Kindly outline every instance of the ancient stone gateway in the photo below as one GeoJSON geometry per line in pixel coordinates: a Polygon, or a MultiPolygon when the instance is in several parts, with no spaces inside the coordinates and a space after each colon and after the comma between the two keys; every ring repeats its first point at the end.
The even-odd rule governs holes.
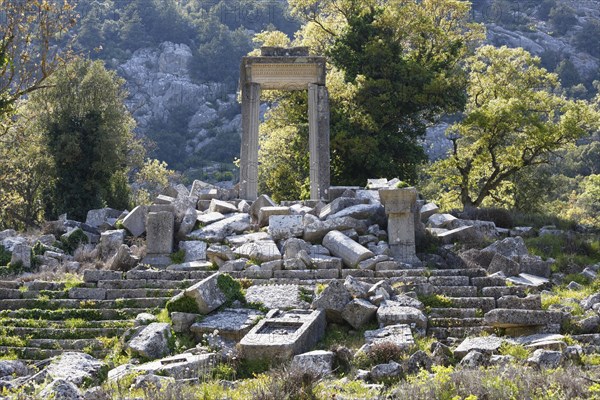
{"type": "Polygon", "coordinates": [[[307,48],[294,48],[288,49],[269,47],[262,47],[260,57],[243,57],[241,65],[240,79],[242,106],[242,133],[240,173],[240,197],[247,200],[256,200],[258,193],[258,143],[260,96],[262,89],[291,90],[308,90],[308,105],[310,168],[310,199],[327,199],[330,182],[329,127],[329,114],[328,93],[325,85],[326,69],[325,57],[309,56],[307,48]]]}

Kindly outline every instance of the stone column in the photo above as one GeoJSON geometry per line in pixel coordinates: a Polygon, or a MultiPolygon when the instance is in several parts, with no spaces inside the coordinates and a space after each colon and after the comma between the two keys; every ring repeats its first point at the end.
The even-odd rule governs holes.
{"type": "Polygon", "coordinates": [[[412,188],[400,188],[398,189],[383,189],[379,191],[380,198],[383,205],[388,216],[388,238],[391,254],[395,261],[411,264],[414,266],[420,266],[422,262],[416,257],[415,240],[415,219],[414,212],[416,203],[417,193],[416,189],[412,188]]]}
{"type": "Polygon", "coordinates": [[[309,131],[310,189],[312,200],[327,200],[330,183],[330,163],[329,142],[330,138],[329,123],[329,111],[328,92],[325,86],[314,84],[308,84],[308,109],[309,131]]]}
{"type": "Polygon", "coordinates": [[[260,97],[261,89],[260,84],[254,83],[247,83],[242,86],[242,141],[240,159],[240,198],[248,200],[256,200],[258,191],[257,183],[258,177],[258,139],[259,125],[260,97]]]}

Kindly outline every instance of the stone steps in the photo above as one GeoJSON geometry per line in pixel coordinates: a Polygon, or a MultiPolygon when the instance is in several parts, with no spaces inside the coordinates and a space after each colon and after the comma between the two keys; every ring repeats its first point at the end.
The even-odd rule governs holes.
{"type": "Polygon", "coordinates": [[[478,293],[477,287],[473,286],[433,286],[433,293],[435,294],[442,295],[450,297],[476,297],[478,293]]]}
{"type": "Polygon", "coordinates": [[[157,307],[162,308],[171,297],[150,297],[148,298],[122,299],[104,300],[87,300],[65,299],[46,300],[34,299],[12,299],[2,300],[0,306],[0,310],[17,310],[23,308],[38,308],[55,310],[62,308],[72,309],[76,308],[85,309],[110,309],[133,308],[143,308],[148,309],[157,307]]]}
{"type": "Polygon", "coordinates": [[[429,283],[435,286],[470,286],[470,277],[461,275],[457,275],[455,276],[432,276],[427,279],[429,283]]]}
{"type": "Polygon", "coordinates": [[[122,280],[104,280],[98,281],[94,287],[106,289],[184,289],[189,287],[200,281],[198,280],[186,279],[181,281],[173,280],[166,280],[158,279],[160,280],[144,279],[126,279],[122,280]]]}
{"type": "Polygon", "coordinates": [[[492,309],[496,308],[496,300],[492,297],[449,297],[453,308],[478,308],[486,312],[492,309]]]}
{"type": "Polygon", "coordinates": [[[4,310],[0,312],[0,318],[25,318],[40,319],[53,321],[57,321],[75,318],[102,320],[125,320],[134,318],[140,313],[147,312],[147,308],[124,308],[120,309],[76,309],[56,310],[34,309],[4,310]]]}
{"type": "Polygon", "coordinates": [[[473,308],[431,308],[428,314],[430,318],[473,318],[477,317],[477,315],[482,313],[481,309],[473,308]]]}
{"type": "Polygon", "coordinates": [[[456,327],[473,327],[480,326],[484,325],[484,320],[482,317],[460,318],[452,318],[448,317],[438,318],[431,318],[431,315],[428,322],[430,327],[443,327],[447,328],[456,327]]]}
{"type": "Polygon", "coordinates": [[[97,328],[129,328],[133,326],[133,321],[129,320],[90,320],[76,319],[52,321],[44,320],[38,320],[15,318],[7,318],[2,320],[2,327],[25,327],[40,328],[63,329],[97,328]]]}
{"type": "MultiPolygon", "coordinates": [[[[22,347],[0,346],[0,354],[14,354],[18,358],[28,364],[32,364],[36,361],[58,356],[70,349],[47,349],[35,347],[22,347]]],[[[98,359],[102,359],[108,354],[108,350],[88,350],[87,353],[98,359]]]]}
{"type": "Polygon", "coordinates": [[[494,328],[490,326],[475,326],[473,327],[434,327],[428,328],[428,334],[434,337],[439,340],[443,340],[450,337],[463,338],[469,336],[478,336],[487,333],[493,332],[494,328]]]}
{"type": "Polygon", "coordinates": [[[129,328],[64,328],[60,329],[50,328],[9,327],[2,328],[6,336],[19,336],[24,338],[39,339],[85,339],[103,337],[110,337],[119,336],[126,332],[129,328]]]}

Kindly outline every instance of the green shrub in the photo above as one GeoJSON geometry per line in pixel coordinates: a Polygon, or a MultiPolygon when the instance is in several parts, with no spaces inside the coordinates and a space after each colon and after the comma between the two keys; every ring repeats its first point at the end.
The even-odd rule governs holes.
{"type": "Polygon", "coordinates": [[[217,278],[217,286],[221,292],[225,295],[226,300],[224,306],[227,307],[231,305],[235,300],[245,303],[245,297],[242,291],[242,287],[240,283],[228,274],[220,274],[217,278]]]}
{"type": "Polygon", "coordinates": [[[0,266],[7,266],[10,262],[12,257],[12,253],[6,249],[5,250],[4,246],[0,245],[0,266]]]}
{"type": "Polygon", "coordinates": [[[171,261],[175,264],[180,264],[184,262],[185,260],[185,256],[186,254],[185,249],[179,249],[179,250],[171,254],[170,257],[171,261]]]}
{"type": "Polygon", "coordinates": [[[89,243],[89,239],[82,229],[78,228],[71,232],[68,236],[61,236],[59,247],[66,252],[72,255],[76,249],[82,244],[86,244],[89,243]]]}
{"type": "Polygon", "coordinates": [[[423,303],[427,312],[432,308],[449,308],[454,306],[451,299],[444,295],[435,294],[433,295],[422,295],[417,298],[423,303]]]}
{"type": "Polygon", "coordinates": [[[34,256],[43,255],[48,248],[42,243],[38,241],[39,242],[36,242],[32,249],[32,255],[34,256]]]}
{"type": "Polygon", "coordinates": [[[170,312],[168,313],[177,312],[192,313],[199,314],[200,312],[198,306],[195,301],[195,300],[189,297],[182,294],[177,296],[170,300],[166,304],[166,309],[170,312]]]}
{"type": "Polygon", "coordinates": [[[499,353],[502,355],[509,355],[514,357],[520,360],[525,360],[531,355],[531,351],[523,346],[524,345],[515,344],[507,342],[503,342],[499,349],[499,353]]]}
{"type": "Polygon", "coordinates": [[[490,221],[494,222],[497,227],[506,228],[510,229],[514,227],[514,223],[513,218],[511,214],[508,210],[500,208],[471,208],[460,213],[460,217],[464,219],[490,221]]]}

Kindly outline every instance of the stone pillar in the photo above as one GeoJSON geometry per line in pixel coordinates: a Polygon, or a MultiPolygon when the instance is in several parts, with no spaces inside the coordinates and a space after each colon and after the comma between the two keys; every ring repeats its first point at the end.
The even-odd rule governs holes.
{"type": "Polygon", "coordinates": [[[148,214],[146,228],[147,233],[146,242],[147,254],[152,255],[164,255],[172,253],[173,249],[174,227],[174,214],[165,210],[160,212],[151,212],[148,214]]]}
{"type": "Polygon", "coordinates": [[[329,111],[328,92],[326,86],[314,84],[308,84],[308,109],[309,131],[310,188],[311,200],[327,200],[330,183],[330,163],[329,144],[330,139],[329,122],[330,122],[329,111]]]}
{"type": "Polygon", "coordinates": [[[248,200],[254,200],[257,198],[258,188],[257,184],[258,178],[258,139],[259,125],[260,97],[261,89],[260,84],[254,83],[247,83],[242,86],[242,141],[240,159],[240,198],[248,200]]]}
{"type": "Polygon", "coordinates": [[[379,191],[380,198],[383,205],[388,216],[388,238],[391,254],[395,261],[411,264],[414,266],[420,266],[422,262],[416,257],[415,240],[415,219],[414,212],[416,203],[417,193],[416,189],[412,188],[400,188],[398,189],[383,189],[379,191]]]}

